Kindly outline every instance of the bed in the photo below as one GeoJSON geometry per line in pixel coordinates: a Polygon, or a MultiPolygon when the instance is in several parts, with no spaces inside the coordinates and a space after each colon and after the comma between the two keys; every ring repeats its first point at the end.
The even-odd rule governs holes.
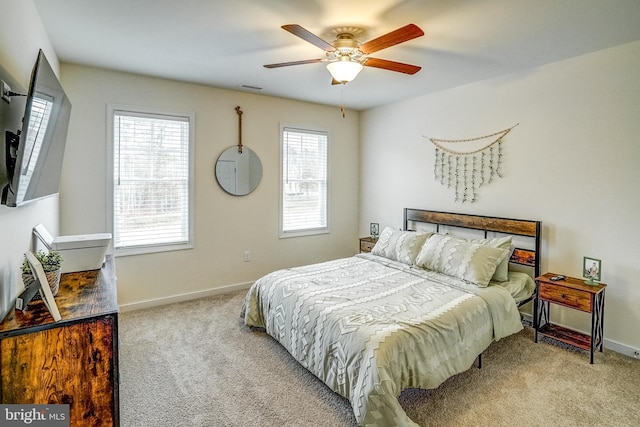
{"type": "Polygon", "coordinates": [[[511,264],[531,269],[535,278],[539,273],[541,222],[440,212],[406,208],[404,212],[404,230],[385,228],[371,252],[326,262],[276,271],[257,280],[247,293],[241,312],[245,325],[263,329],[280,343],[296,360],[333,390],[349,400],[358,423],[363,426],[416,426],[396,400],[402,391],[409,388],[435,388],[448,378],[469,369],[491,343],[522,330],[518,306],[531,300],[536,286],[527,271],[512,271],[511,264]],[[455,236],[457,230],[479,232],[479,236],[455,236]],[[528,248],[515,247],[516,238],[528,242],[528,248]]]}

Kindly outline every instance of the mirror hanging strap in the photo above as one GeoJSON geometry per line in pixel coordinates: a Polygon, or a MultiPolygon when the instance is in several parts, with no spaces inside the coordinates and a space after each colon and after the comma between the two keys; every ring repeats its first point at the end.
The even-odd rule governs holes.
{"type": "Polygon", "coordinates": [[[243,113],[240,106],[236,106],[235,109],[238,115],[239,127],[239,137],[238,148],[238,152],[241,153],[243,152],[242,139],[242,115],[243,113]]]}

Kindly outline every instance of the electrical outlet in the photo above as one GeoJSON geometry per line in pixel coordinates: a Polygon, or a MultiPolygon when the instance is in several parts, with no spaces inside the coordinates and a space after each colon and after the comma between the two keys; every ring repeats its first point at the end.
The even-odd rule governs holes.
{"type": "Polygon", "coordinates": [[[1,80],[0,81],[0,92],[2,99],[8,103],[10,103],[11,99],[9,94],[12,92],[11,89],[5,81],[1,80]]]}
{"type": "Polygon", "coordinates": [[[251,260],[251,252],[249,251],[244,251],[243,257],[243,261],[246,262],[250,262],[251,260]]]}
{"type": "Polygon", "coordinates": [[[634,358],[639,359],[640,359],[640,351],[634,351],[633,356],[634,358]]]}

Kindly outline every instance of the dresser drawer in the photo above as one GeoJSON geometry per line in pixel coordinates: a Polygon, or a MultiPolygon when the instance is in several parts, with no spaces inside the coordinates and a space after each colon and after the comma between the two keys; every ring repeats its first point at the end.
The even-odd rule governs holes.
{"type": "Polygon", "coordinates": [[[539,298],[544,300],[579,309],[579,310],[587,312],[592,312],[592,308],[591,293],[576,289],[572,289],[554,284],[549,284],[542,281],[539,285],[539,298]]]}

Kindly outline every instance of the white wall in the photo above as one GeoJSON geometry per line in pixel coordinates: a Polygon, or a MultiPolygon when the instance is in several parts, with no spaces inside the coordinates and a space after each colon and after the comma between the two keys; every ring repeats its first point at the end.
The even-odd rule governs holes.
{"type": "Polygon", "coordinates": [[[337,108],[252,94],[68,64],[62,64],[62,83],[73,104],[72,114],[60,194],[62,234],[94,233],[107,231],[106,157],[106,103],[125,104],[195,113],[195,248],[191,250],[116,258],[119,304],[134,304],[158,298],[168,298],[191,292],[199,292],[249,282],[275,269],[352,255],[357,251],[359,114],[349,110],[344,120],[337,108]],[[280,128],[281,123],[324,129],[330,131],[330,234],[307,237],[278,239],[280,128]],[[218,157],[225,149],[238,143],[238,118],[235,106],[242,107],[243,144],[256,152],[263,165],[263,179],[256,191],[244,197],[229,196],[215,181],[214,166],[218,157]],[[243,263],[243,252],[251,251],[252,261],[243,263]]]}
{"type": "MultiPolygon", "coordinates": [[[[640,324],[640,267],[638,256],[640,200],[638,196],[640,149],[640,78],[640,41],[533,69],[527,72],[489,80],[369,110],[361,115],[361,194],[360,233],[366,235],[369,222],[402,227],[402,208],[407,207],[539,220],[543,223],[543,270],[581,277],[583,255],[602,259],[602,281],[607,284],[605,307],[605,340],[640,349],[640,337],[636,325],[640,324]],[[451,191],[434,180],[434,147],[425,136],[447,139],[461,139],[484,135],[516,125],[520,123],[504,140],[504,177],[481,189],[477,204],[455,202],[451,191]]],[[[590,330],[590,317],[583,313],[553,308],[552,320],[586,331],[590,330]]]]}
{"type": "MultiPolygon", "coordinates": [[[[20,275],[20,266],[24,252],[30,249],[32,227],[41,222],[55,234],[58,229],[58,197],[54,196],[46,199],[15,208],[9,208],[0,204],[0,318],[3,318],[9,308],[23,287],[20,275]]],[[[58,72],[58,60],[52,48],[37,11],[31,1],[17,0],[3,0],[0,4],[0,62],[19,84],[28,89],[32,69],[40,48],[44,51],[55,72],[58,72]]],[[[3,139],[5,129],[0,129],[3,139]]],[[[2,162],[4,162],[4,153],[1,153],[2,162]]],[[[4,143],[0,145],[4,149],[4,143]]]]}

